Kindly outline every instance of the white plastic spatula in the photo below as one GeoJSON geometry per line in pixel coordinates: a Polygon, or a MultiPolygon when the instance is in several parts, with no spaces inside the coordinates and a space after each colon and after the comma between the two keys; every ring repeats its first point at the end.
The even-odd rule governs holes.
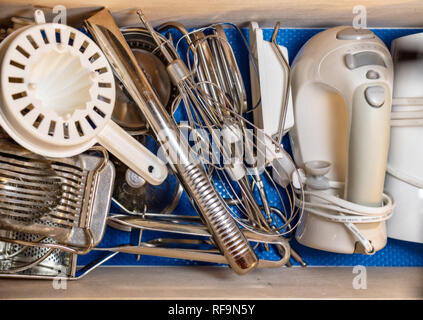
{"type": "Polygon", "coordinates": [[[115,84],[111,67],[98,46],[87,36],[74,28],[61,24],[45,23],[44,14],[38,9],[35,13],[36,25],[19,29],[7,37],[0,45],[0,124],[14,140],[26,148],[41,155],[52,157],[65,157],[77,155],[97,143],[101,144],[138,174],[151,184],[157,185],[164,181],[167,175],[167,168],[163,162],[110,119],[115,102],[115,84]]]}

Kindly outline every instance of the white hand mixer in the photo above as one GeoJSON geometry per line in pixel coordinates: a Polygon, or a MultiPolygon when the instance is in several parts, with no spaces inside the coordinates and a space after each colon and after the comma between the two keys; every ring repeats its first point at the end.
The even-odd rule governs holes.
{"type": "Polygon", "coordinates": [[[387,241],[385,221],[390,218],[393,208],[392,199],[383,193],[383,188],[389,147],[390,119],[393,74],[392,59],[386,46],[370,30],[362,29],[358,30],[346,26],[329,29],[318,34],[308,41],[300,51],[294,62],[292,70],[292,90],[295,124],[291,134],[294,156],[297,165],[305,169],[307,173],[305,213],[296,234],[297,240],[304,245],[327,251],[346,253],[362,252],[370,254],[382,249],[387,241]]]}

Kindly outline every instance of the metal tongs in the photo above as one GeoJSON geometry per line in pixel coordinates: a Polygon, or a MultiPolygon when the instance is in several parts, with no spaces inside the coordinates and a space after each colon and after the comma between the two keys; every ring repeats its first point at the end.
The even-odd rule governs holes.
{"type": "MultiPolygon", "coordinates": [[[[213,246],[211,249],[189,248],[185,248],[186,246],[205,245],[214,245],[213,238],[207,228],[198,217],[172,214],[164,214],[144,213],[139,216],[131,216],[119,214],[113,214],[108,219],[108,224],[113,227],[123,230],[140,229],[140,232],[147,230],[178,234],[188,236],[195,236],[203,238],[203,240],[191,239],[176,239],[158,238],[145,242],[141,242],[136,246],[121,246],[112,248],[100,249],[115,252],[120,252],[141,255],[148,255],[213,263],[227,264],[225,257],[217,250],[213,246]]],[[[289,265],[289,260],[292,252],[288,240],[276,235],[267,234],[244,229],[242,232],[250,242],[261,243],[266,245],[273,244],[282,258],[278,260],[272,260],[260,259],[257,267],[262,268],[277,268],[285,265],[289,265]]],[[[304,263],[296,259],[297,257],[293,255],[293,258],[300,262],[304,263]]]]}

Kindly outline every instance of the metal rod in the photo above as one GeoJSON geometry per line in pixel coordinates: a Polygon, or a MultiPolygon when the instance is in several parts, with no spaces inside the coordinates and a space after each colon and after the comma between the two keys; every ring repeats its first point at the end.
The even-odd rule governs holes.
{"type": "Polygon", "coordinates": [[[280,23],[281,22],[277,22],[275,26],[274,31],[272,35],[272,45],[282,65],[285,70],[284,75],[285,73],[285,78],[284,85],[285,83],[283,98],[281,120],[279,124],[277,141],[280,145],[282,142],[283,134],[285,126],[286,117],[288,106],[290,87],[290,83],[291,79],[289,62],[286,59],[282,52],[277,43],[277,36],[279,31],[280,23]]]}

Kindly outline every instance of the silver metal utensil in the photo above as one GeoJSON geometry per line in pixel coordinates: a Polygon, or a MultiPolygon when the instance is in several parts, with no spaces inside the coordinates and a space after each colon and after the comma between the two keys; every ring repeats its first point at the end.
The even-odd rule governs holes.
{"type": "Polygon", "coordinates": [[[39,156],[16,145],[2,141],[0,156],[0,230],[7,233],[0,237],[1,241],[27,246],[38,246],[65,249],[74,253],[86,253],[101,241],[106,223],[106,218],[110,205],[110,200],[115,173],[113,165],[108,160],[108,155],[104,148],[96,147],[91,150],[100,151],[104,158],[88,155],[81,155],[70,158],[47,158],[39,156]],[[45,238],[52,239],[46,243],[41,240],[45,238]],[[26,234],[29,238],[22,238],[20,234],[26,234]]]}
{"type": "MultiPolygon", "coordinates": [[[[171,214],[166,215],[160,214],[146,213],[139,217],[125,215],[113,214],[108,219],[108,223],[120,229],[127,226],[131,229],[135,229],[157,231],[188,236],[197,236],[201,239],[186,239],[180,238],[176,239],[158,238],[146,242],[142,242],[137,246],[122,246],[104,249],[112,251],[136,254],[157,256],[214,263],[227,263],[224,257],[214,246],[213,238],[207,228],[198,217],[183,216],[171,214]],[[212,245],[212,248],[196,248],[197,245],[212,245]]],[[[260,259],[258,263],[257,267],[262,268],[277,268],[286,265],[289,261],[291,253],[291,249],[288,240],[272,234],[265,235],[252,232],[248,230],[242,230],[243,233],[249,242],[261,243],[269,245],[273,244],[278,248],[281,258],[277,260],[260,259]]]]}
{"type": "MultiPolygon", "coordinates": [[[[26,277],[54,277],[59,275],[65,277],[75,275],[77,254],[72,253],[53,248],[21,245],[9,242],[0,242],[0,277],[11,277],[15,276],[26,277]]],[[[35,244],[39,242],[46,244],[51,243],[51,239],[40,237],[19,232],[9,232],[8,238],[12,238],[16,240],[20,240],[29,241],[35,244]]],[[[6,237],[5,231],[0,231],[0,235],[6,237]]]]}
{"type": "MultiPolygon", "coordinates": [[[[186,139],[179,134],[179,130],[173,122],[155,94],[122,35],[111,14],[107,9],[103,9],[85,21],[87,28],[103,51],[114,69],[115,73],[133,99],[141,110],[164,150],[166,155],[187,193],[191,198],[209,229],[217,245],[233,269],[239,274],[244,274],[256,267],[258,260],[256,255],[231,215],[226,205],[213,186],[209,178],[199,163],[195,161],[195,157],[186,139]]],[[[170,53],[163,52],[169,62],[168,71],[172,75],[180,76],[180,80],[190,76],[181,60],[173,59],[170,53]]],[[[147,23],[146,28],[151,28],[147,23]]]]}
{"type": "MultiPolygon", "coordinates": [[[[178,89],[172,82],[166,70],[167,61],[161,53],[154,40],[145,28],[137,27],[127,27],[119,29],[130,47],[137,61],[156,93],[160,101],[170,113],[171,108],[178,96],[178,89]]],[[[116,122],[132,135],[138,135],[148,133],[148,125],[142,113],[125,89],[123,85],[118,83],[116,101],[112,116],[112,119],[116,122]]],[[[161,38],[166,41],[164,37],[161,38]]]]}

